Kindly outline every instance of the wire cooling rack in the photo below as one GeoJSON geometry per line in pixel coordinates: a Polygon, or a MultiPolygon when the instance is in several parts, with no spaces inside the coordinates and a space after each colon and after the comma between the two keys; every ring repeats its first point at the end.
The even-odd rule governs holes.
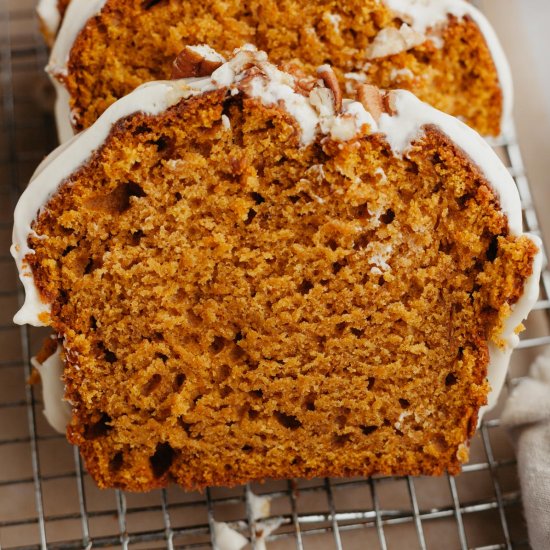
{"type": "MultiPolygon", "coordinates": [[[[498,408],[488,416],[472,442],[471,460],[459,477],[424,478],[326,479],[270,482],[232,489],[212,489],[201,493],[186,493],[175,487],[142,495],[98,490],[83,469],[78,453],[59,435],[54,433],[43,418],[40,391],[27,383],[30,374],[29,359],[47,333],[42,330],[14,326],[10,321],[22,297],[13,263],[9,255],[13,206],[36,165],[56,144],[54,124],[51,114],[51,91],[42,70],[48,57],[37,29],[33,0],[1,0],[0,5],[0,315],[0,548],[36,549],[143,548],[210,548],[229,549],[219,537],[221,522],[250,539],[250,548],[262,548],[267,539],[268,549],[308,549],[433,548],[486,550],[528,548],[513,450],[499,425],[498,408]],[[271,524],[257,518],[256,495],[262,495],[271,524]]],[[[541,347],[550,344],[549,273],[545,273],[541,285],[541,295],[514,359],[504,395],[541,347]]],[[[539,234],[539,226],[513,127],[504,138],[493,143],[516,181],[522,199],[525,224],[529,231],[539,234]]]]}

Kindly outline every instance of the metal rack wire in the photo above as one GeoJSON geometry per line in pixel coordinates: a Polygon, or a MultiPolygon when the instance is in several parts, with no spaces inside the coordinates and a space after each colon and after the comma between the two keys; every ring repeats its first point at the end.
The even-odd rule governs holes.
{"type": "MultiPolygon", "coordinates": [[[[45,333],[37,329],[13,327],[10,320],[21,297],[9,252],[13,205],[38,161],[55,146],[54,125],[47,104],[48,86],[42,71],[48,56],[37,30],[32,0],[21,0],[17,3],[0,2],[0,360],[0,548],[36,549],[109,548],[216,548],[216,526],[221,520],[250,539],[252,548],[261,548],[265,524],[254,517],[252,501],[258,493],[270,499],[270,517],[277,518],[279,526],[267,539],[269,548],[372,548],[447,548],[487,550],[529,548],[522,513],[513,452],[503,434],[496,411],[485,420],[472,444],[471,459],[460,477],[427,478],[321,479],[309,481],[272,482],[233,489],[211,489],[202,494],[184,492],[174,488],[143,495],[128,495],[118,491],[98,491],[83,469],[77,450],[70,447],[62,436],[54,434],[42,418],[39,394],[27,381],[30,375],[29,358],[45,333]]],[[[507,385],[512,384],[535,349],[550,343],[550,274],[545,272],[533,322],[524,335],[507,385]]],[[[492,143],[506,163],[517,184],[522,200],[525,225],[531,233],[541,233],[514,128],[510,128],[505,137],[492,143]]]]}

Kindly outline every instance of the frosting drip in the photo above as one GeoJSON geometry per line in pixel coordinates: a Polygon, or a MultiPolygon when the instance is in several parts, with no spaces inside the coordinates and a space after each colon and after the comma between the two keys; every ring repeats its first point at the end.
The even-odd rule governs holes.
{"type": "Polygon", "coordinates": [[[64,367],[63,360],[61,356],[61,346],[58,347],[54,354],[47,358],[43,363],[39,363],[36,358],[31,358],[31,364],[36,368],[39,373],[41,378],[44,407],[44,416],[52,427],[59,433],[65,434],[67,426],[71,419],[71,407],[69,403],[64,400],[65,387],[62,379],[64,367]]]}
{"type": "Polygon", "coordinates": [[[240,550],[246,546],[249,542],[247,538],[224,522],[213,521],[213,528],[217,546],[219,550],[240,550]]]}
{"type": "Polygon", "coordinates": [[[57,4],[57,0],[40,0],[36,9],[37,13],[40,18],[49,37],[55,37],[61,21],[61,16],[57,4]]]}
{"type": "Polygon", "coordinates": [[[383,0],[383,3],[408,24],[418,33],[425,34],[439,25],[445,23],[449,14],[453,15],[459,18],[471,13],[473,11],[473,7],[462,0],[383,0]]]}

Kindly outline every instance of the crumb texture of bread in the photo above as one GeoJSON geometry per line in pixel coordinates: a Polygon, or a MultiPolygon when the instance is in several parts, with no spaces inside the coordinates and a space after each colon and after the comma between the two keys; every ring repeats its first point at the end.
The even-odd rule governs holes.
{"type": "Polygon", "coordinates": [[[380,134],[365,135],[345,143],[320,138],[301,148],[296,123],[282,110],[221,90],[182,101],[156,117],[139,113],[119,121],[102,147],[60,187],[37,219],[28,241],[35,253],[29,256],[37,286],[52,303],[52,326],[64,339],[66,396],[74,405],[68,438],[80,447],[89,471],[99,485],[138,491],[161,487],[173,481],[189,489],[271,478],[459,473],[465,443],[476,428],[478,410],[487,397],[488,342],[522,291],[537,249],[528,238],[508,235],[507,222],[492,192],[472,163],[437,130],[429,127],[403,158],[396,157],[380,134]]]}
{"type": "Polygon", "coordinates": [[[164,0],[160,2],[145,2],[141,0],[108,0],[101,13],[89,21],[72,48],[67,75],[61,76],[69,92],[77,131],[90,126],[109,105],[144,82],[170,78],[173,60],[186,45],[206,44],[228,57],[236,47],[250,43],[267,52],[273,62],[311,73],[320,65],[327,63],[334,67],[343,85],[351,72],[348,87],[359,79],[385,89],[407,89],[423,100],[441,110],[461,118],[484,135],[499,135],[503,104],[503,97],[493,59],[483,36],[476,24],[469,18],[450,17],[436,45],[432,39],[404,52],[369,60],[368,49],[382,29],[399,29],[403,22],[378,0],[284,0],[276,2],[272,0],[207,0],[203,2],[191,2],[187,0],[164,0]]]}

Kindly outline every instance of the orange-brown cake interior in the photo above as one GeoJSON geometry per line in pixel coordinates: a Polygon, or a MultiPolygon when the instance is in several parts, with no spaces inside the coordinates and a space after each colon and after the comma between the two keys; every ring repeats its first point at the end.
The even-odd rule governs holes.
{"type": "Polygon", "coordinates": [[[507,235],[507,222],[490,190],[472,164],[433,127],[403,159],[394,156],[382,136],[374,134],[344,143],[325,140],[300,148],[298,127],[283,111],[240,96],[226,98],[224,89],[182,102],[157,117],[137,114],[120,121],[100,150],[53,197],[33,228],[42,238],[29,238],[35,253],[29,257],[39,289],[52,301],[52,327],[65,338],[67,396],[75,407],[68,437],[80,447],[90,473],[100,486],[142,490],[165,485],[172,478],[186,488],[236,484],[253,479],[344,475],[457,473],[467,453],[464,443],[476,428],[478,407],[486,402],[487,340],[496,333],[507,304],[517,301],[537,250],[528,238],[507,235]]]}
{"type": "Polygon", "coordinates": [[[366,74],[368,81],[379,87],[388,89],[401,88],[410,90],[421,99],[440,109],[463,119],[482,134],[495,135],[499,133],[503,106],[503,98],[498,76],[490,52],[478,27],[470,18],[460,19],[451,16],[441,36],[442,48],[430,40],[409,50],[386,57],[369,59],[366,52],[382,28],[398,28],[404,23],[377,0],[347,0],[343,3],[332,0],[284,0],[279,2],[259,0],[208,0],[202,3],[183,0],[144,1],[140,0],[108,0],[101,13],[90,20],[71,51],[68,75],[64,80],[70,93],[77,130],[87,127],[112,103],[146,81],[170,78],[173,60],[185,45],[207,44],[226,56],[244,43],[252,43],[268,53],[272,61],[279,64],[290,63],[311,72],[324,63],[333,64],[343,84],[345,73],[355,72],[366,74]]]}

